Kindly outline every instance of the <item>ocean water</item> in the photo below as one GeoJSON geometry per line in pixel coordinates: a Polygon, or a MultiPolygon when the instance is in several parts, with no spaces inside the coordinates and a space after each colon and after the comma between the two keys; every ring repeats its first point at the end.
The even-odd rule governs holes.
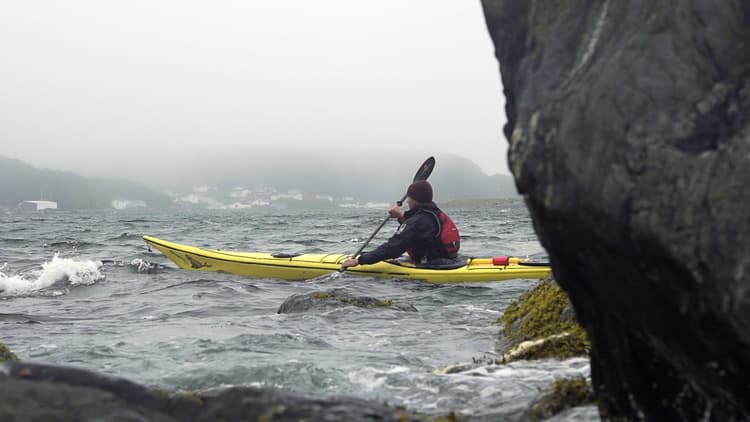
{"type": "MultiPolygon", "coordinates": [[[[442,375],[441,368],[498,356],[502,342],[496,320],[508,304],[533,286],[533,279],[479,284],[434,285],[413,281],[376,279],[345,274],[338,278],[301,282],[245,278],[232,275],[181,270],[156,251],[149,251],[140,236],[147,234],[192,245],[230,250],[285,252],[354,252],[382,220],[385,211],[374,209],[308,210],[101,211],[0,214],[0,339],[24,360],[81,367],[121,377],[159,388],[202,390],[238,385],[271,387],[315,397],[343,395],[383,401],[428,414],[459,412],[469,421],[511,420],[518,417],[544,387],[557,378],[590,374],[587,359],[548,360],[476,367],[458,374],[442,375]],[[293,314],[277,314],[278,306],[291,295],[340,287],[352,293],[413,304],[419,312],[349,307],[293,314]]],[[[469,256],[516,255],[545,261],[545,253],[535,237],[526,208],[519,202],[500,206],[447,210],[462,231],[462,254],[469,256]]],[[[565,420],[597,420],[596,409],[589,407],[571,410],[557,418],[565,420]]],[[[395,232],[397,223],[390,221],[373,242],[374,246],[395,232]]]]}

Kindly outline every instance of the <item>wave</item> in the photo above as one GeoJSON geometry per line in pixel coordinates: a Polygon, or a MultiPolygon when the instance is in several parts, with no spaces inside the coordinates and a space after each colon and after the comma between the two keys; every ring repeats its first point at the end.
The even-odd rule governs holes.
{"type": "Polygon", "coordinates": [[[62,258],[56,253],[51,260],[42,264],[40,269],[14,275],[9,275],[3,272],[7,265],[0,266],[0,295],[22,295],[46,289],[58,283],[66,283],[67,286],[90,285],[105,278],[101,271],[102,263],[98,261],[88,260],[77,260],[73,258],[62,258]]]}
{"type": "Polygon", "coordinates": [[[140,258],[135,258],[130,261],[112,260],[107,259],[101,261],[102,264],[107,266],[124,267],[129,267],[134,271],[138,273],[155,273],[161,270],[168,269],[168,268],[160,264],[156,263],[152,263],[140,258]]]}
{"type": "Polygon", "coordinates": [[[58,321],[62,319],[59,319],[41,315],[34,315],[19,313],[0,313],[0,321],[5,322],[20,323],[29,324],[40,324],[44,322],[58,321]]]}
{"type": "Polygon", "coordinates": [[[313,246],[321,244],[331,244],[342,243],[339,241],[333,241],[325,239],[286,239],[277,243],[281,244],[300,244],[306,246],[313,246]]]}
{"type": "Polygon", "coordinates": [[[108,239],[109,241],[126,240],[141,240],[143,235],[133,233],[125,232],[120,235],[115,237],[112,237],[108,239]]]}
{"type": "Polygon", "coordinates": [[[29,242],[29,240],[25,238],[24,238],[23,238],[2,237],[1,239],[0,237],[0,243],[7,244],[23,244],[29,242]]]}
{"type": "Polygon", "coordinates": [[[53,242],[45,245],[45,246],[55,248],[61,249],[66,248],[75,249],[79,249],[102,246],[101,244],[83,241],[80,241],[76,239],[68,239],[68,240],[53,242]]]}

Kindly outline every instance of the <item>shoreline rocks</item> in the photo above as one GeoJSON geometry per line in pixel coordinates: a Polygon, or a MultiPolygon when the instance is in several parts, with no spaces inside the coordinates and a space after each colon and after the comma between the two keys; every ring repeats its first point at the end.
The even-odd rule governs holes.
{"type": "MultiPolygon", "coordinates": [[[[0,394],[3,398],[0,408],[0,420],[143,420],[168,422],[185,420],[198,421],[235,420],[284,421],[315,420],[407,421],[438,421],[440,417],[424,416],[399,408],[360,399],[341,397],[322,399],[307,398],[272,389],[260,389],[248,387],[233,387],[205,393],[176,394],[150,389],[124,379],[106,376],[80,369],[19,362],[11,362],[0,365],[0,394]]],[[[455,415],[448,415],[445,420],[457,420],[455,415]]]]}
{"type": "MultiPolygon", "coordinates": [[[[557,284],[552,276],[542,280],[531,290],[510,304],[498,321],[503,324],[502,332],[510,349],[494,362],[498,365],[519,360],[550,359],[565,359],[589,355],[590,342],[586,333],[577,321],[568,296],[557,284]]],[[[596,404],[591,381],[581,378],[555,380],[531,405],[521,419],[533,421],[547,419],[573,407],[596,404]]]]}

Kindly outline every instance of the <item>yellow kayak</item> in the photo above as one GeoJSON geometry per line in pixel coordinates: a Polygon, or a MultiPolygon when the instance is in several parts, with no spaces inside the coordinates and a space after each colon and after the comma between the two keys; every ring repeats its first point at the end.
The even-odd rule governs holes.
{"type": "MultiPolygon", "coordinates": [[[[142,237],[149,246],[158,250],[182,269],[222,272],[259,278],[268,278],[288,280],[308,280],[338,271],[342,262],[350,256],[343,254],[304,254],[296,255],[226,251],[200,248],[167,241],[146,235],[142,237]]],[[[548,266],[529,263],[520,258],[494,257],[496,258],[469,258],[464,266],[448,269],[439,269],[418,267],[411,263],[392,260],[348,268],[347,273],[385,278],[422,280],[433,283],[462,283],[499,281],[513,279],[537,279],[548,275],[551,270],[548,266]]]]}

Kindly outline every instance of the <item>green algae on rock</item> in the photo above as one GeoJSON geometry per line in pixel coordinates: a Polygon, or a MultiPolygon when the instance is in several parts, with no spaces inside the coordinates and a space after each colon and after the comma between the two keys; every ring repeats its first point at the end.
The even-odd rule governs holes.
{"type": "Polygon", "coordinates": [[[503,315],[498,321],[503,324],[503,333],[510,342],[511,350],[498,360],[498,364],[521,359],[565,358],[586,355],[590,347],[590,343],[585,332],[572,315],[572,308],[567,295],[550,276],[541,281],[535,288],[508,306],[503,315]]]}
{"type": "Polygon", "coordinates": [[[293,313],[304,312],[313,309],[327,309],[344,306],[354,306],[364,308],[386,308],[408,312],[417,312],[416,308],[410,304],[397,303],[390,299],[381,299],[365,296],[355,296],[344,289],[337,288],[326,291],[318,291],[305,294],[294,295],[286,299],[279,308],[278,313],[293,313]]]}
{"type": "Polygon", "coordinates": [[[19,360],[17,356],[6,346],[4,344],[0,343],[0,363],[7,361],[15,361],[19,360]]]}
{"type": "Polygon", "coordinates": [[[363,296],[356,297],[351,295],[333,290],[335,291],[323,292],[314,292],[309,295],[314,299],[325,300],[330,299],[349,305],[367,308],[391,308],[404,311],[416,312],[416,309],[411,305],[407,305],[396,303],[391,299],[379,299],[363,296]]]}

